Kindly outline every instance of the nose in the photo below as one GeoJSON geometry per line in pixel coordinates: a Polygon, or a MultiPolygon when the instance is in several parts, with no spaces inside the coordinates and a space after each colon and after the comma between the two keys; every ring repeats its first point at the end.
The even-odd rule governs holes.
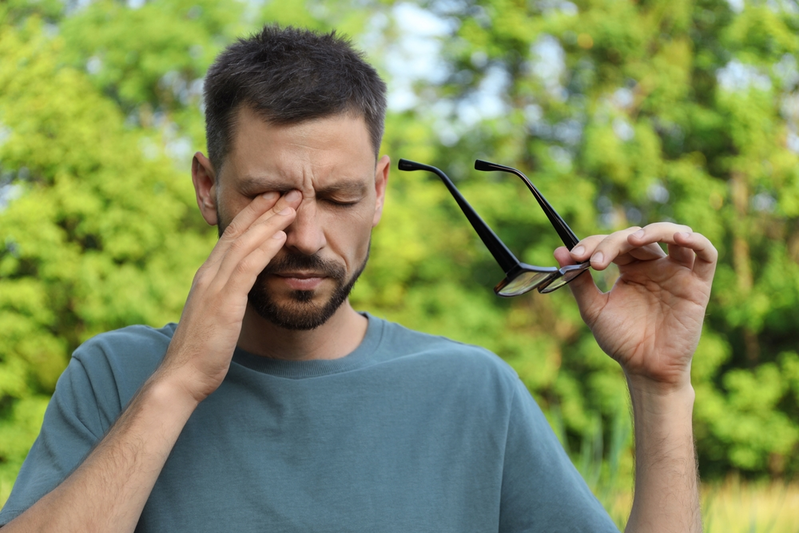
{"type": "Polygon", "coordinates": [[[305,255],[313,255],[323,248],[326,243],[325,236],[318,213],[315,199],[305,197],[301,202],[297,209],[295,219],[286,229],[287,238],[285,246],[305,255]]]}

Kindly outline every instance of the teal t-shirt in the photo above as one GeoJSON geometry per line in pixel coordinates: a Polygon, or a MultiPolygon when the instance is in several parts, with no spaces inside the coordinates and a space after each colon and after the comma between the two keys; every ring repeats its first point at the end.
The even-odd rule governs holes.
{"type": "MultiPolygon", "coordinates": [[[[575,470],[533,399],[510,366],[484,349],[425,334],[367,315],[370,324],[362,344],[345,358],[299,362],[268,359],[237,350],[224,383],[191,416],[172,451],[144,509],[136,532],[261,532],[359,532],[618,531],[575,470]]],[[[163,358],[176,325],[170,324],[160,329],[135,326],[99,335],[76,350],[47,409],[42,430],[22,468],[10,498],[0,514],[0,524],[6,523],[59,484],[87,455],[163,358]]]]}

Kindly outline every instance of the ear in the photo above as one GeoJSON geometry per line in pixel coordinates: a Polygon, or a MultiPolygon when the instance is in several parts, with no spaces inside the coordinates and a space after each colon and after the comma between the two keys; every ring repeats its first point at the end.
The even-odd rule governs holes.
{"type": "Polygon", "coordinates": [[[219,221],[217,219],[216,184],[216,175],[210,160],[200,152],[196,152],[192,161],[192,179],[195,190],[196,198],[202,216],[209,225],[217,225],[219,221]]]}
{"type": "Polygon", "coordinates": [[[386,187],[389,175],[390,167],[390,158],[385,154],[377,163],[376,167],[375,178],[376,201],[375,210],[373,221],[373,227],[377,225],[381,218],[385,200],[386,187]]]}

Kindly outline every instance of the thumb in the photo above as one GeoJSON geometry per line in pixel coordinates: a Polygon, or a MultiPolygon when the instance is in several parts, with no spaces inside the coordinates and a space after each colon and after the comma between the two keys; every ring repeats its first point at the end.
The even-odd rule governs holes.
{"type": "MultiPolygon", "coordinates": [[[[577,303],[584,321],[591,326],[604,303],[605,294],[598,288],[593,279],[590,267],[567,284],[577,303]]],[[[559,247],[553,254],[560,267],[576,264],[566,247],[559,247]]]]}

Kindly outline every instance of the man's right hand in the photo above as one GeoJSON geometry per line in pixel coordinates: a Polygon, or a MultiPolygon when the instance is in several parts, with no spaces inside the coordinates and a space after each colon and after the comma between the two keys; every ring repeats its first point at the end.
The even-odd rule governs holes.
{"type": "Polygon", "coordinates": [[[152,378],[156,380],[164,379],[176,384],[198,403],[218,388],[227,373],[240,333],[250,291],[257,277],[280,250],[286,239],[285,229],[294,219],[302,197],[300,191],[291,191],[281,196],[276,191],[260,195],[238,213],[225,229],[209,257],[196,274],[180,320],[163,362],[152,378]]]}
{"type": "Polygon", "coordinates": [[[104,438],[95,447],[81,465],[56,488],[3,528],[4,532],[56,531],[63,532],[133,532],[156,480],[179,435],[197,405],[220,385],[226,374],[239,336],[249,293],[258,275],[279,251],[287,239],[283,230],[294,220],[301,198],[299,191],[292,191],[281,197],[276,193],[261,195],[240,211],[228,226],[207,260],[197,272],[180,322],[161,365],[134,397],[104,438]]]}

